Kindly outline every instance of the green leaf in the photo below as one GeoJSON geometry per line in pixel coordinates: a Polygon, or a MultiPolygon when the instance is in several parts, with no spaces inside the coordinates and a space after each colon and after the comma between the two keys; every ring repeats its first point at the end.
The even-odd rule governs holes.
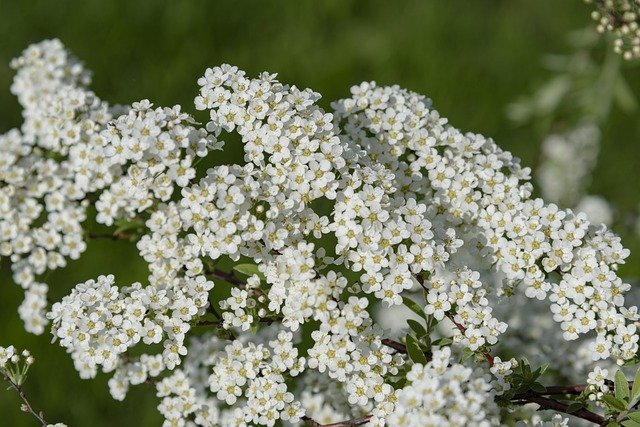
{"type": "Polygon", "coordinates": [[[546,363],[542,365],[536,370],[537,374],[538,377],[544,374],[548,368],[549,367],[549,363],[546,363]]]}
{"type": "Polygon", "coordinates": [[[623,78],[619,76],[614,86],[614,94],[615,100],[619,108],[626,113],[632,113],[638,108],[638,103],[636,98],[633,92],[629,86],[623,78]]]}
{"type": "Polygon", "coordinates": [[[443,337],[433,341],[432,345],[442,347],[451,345],[453,342],[453,340],[451,338],[447,337],[443,337]]]}
{"type": "Polygon", "coordinates": [[[632,390],[631,394],[633,399],[638,399],[640,396],[640,369],[638,369],[635,376],[632,388],[632,390]]]}
{"type": "Polygon", "coordinates": [[[585,404],[582,402],[573,402],[568,406],[567,411],[567,413],[573,413],[582,409],[585,408],[585,404]]]}
{"type": "Polygon", "coordinates": [[[426,319],[425,314],[423,310],[416,302],[411,299],[407,297],[403,297],[403,304],[420,317],[424,319],[426,319]]]}
{"type": "Polygon", "coordinates": [[[610,421],[606,426],[607,427],[619,427],[620,425],[619,423],[614,420],[610,421]]]}
{"type": "Polygon", "coordinates": [[[628,418],[637,422],[640,423],[640,412],[632,412],[627,415],[628,418]]]}
{"type": "Polygon", "coordinates": [[[536,392],[541,393],[545,393],[546,391],[546,387],[543,385],[537,382],[535,382],[530,385],[530,389],[536,392]]]}
{"type": "Polygon", "coordinates": [[[640,427],[640,423],[636,421],[629,419],[623,420],[621,424],[625,427],[640,427]]]}
{"type": "Polygon", "coordinates": [[[258,270],[258,266],[254,264],[246,263],[248,264],[240,264],[233,267],[234,271],[248,277],[255,275],[258,275],[263,282],[266,276],[258,270]]]}
{"type": "Polygon", "coordinates": [[[613,396],[609,395],[605,395],[602,399],[609,407],[618,411],[622,411],[626,410],[626,402],[623,401],[613,396]]]}
{"type": "Polygon", "coordinates": [[[475,354],[473,351],[468,348],[464,348],[463,350],[463,354],[461,360],[463,362],[467,360],[475,354]]]}
{"type": "Polygon", "coordinates": [[[415,363],[423,364],[427,364],[427,359],[422,350],[416,338],[412,334],[407,334],[406,338],[406,342],[407,352],[411,360],[415,363]]]}
{"type": "MultiPolygon", "coordinates": [[[[618,370],[615,374],[614,393],[616,398],[621,399],[619,400],[627,401],[629,394],[629,390],[628,383],[626,377],[622,371],[618,370]]],[[[625,407],[626,409],[626,404],[625,407]]]]}
{"type": "Polygon", "coordinates": [[[144,226],[144,222],[140,220],[130,220],[122,219],[115,222],[115,224],[117,227],[113,234],[117,234],[132,230],[136,230],[144,226]]]}
{"type": "Polygon", "coordinates": [[[419,322],[413,319],[407,319],[407,322],[411,329],[415,332],[417,337],[419,339],[428,335],[426,330],[423,325],[419,322]]]}

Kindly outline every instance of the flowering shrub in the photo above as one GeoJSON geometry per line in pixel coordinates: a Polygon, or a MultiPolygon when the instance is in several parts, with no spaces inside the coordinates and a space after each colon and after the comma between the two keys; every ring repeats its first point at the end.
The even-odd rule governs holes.
{"type": "Polygon", "coordinates": [[[81,377],[94,378],[99,370],[111,374],[108,387],[114,399],[124,399],[130,386],[146,384],[155,388],[166,425],[236,426],[259,425],[359,426],[498,425],[509,422],[567,424],[559,412],[601,424],[633,422],[640,391],[631,389],[621,371],[615,375],[615,388],[607,377],[614,364],[635,364],[638,351],[638,308],[624,306],[629,286],[616,273],[630,253],[607,227],[590,224],[586,216],[533,197],[530,170],[488,138],[456,129],[432,107],[429,99],[396,86],[382,87],[366,82],[352,88],[350,97],[332,103],[332,113],[317,106],[320,94],[278,82],[274,74],[264,73],[253,79],[229,64],[205,70],[194,106],[209,113],[210,121],[203,126],[178,107],[155,107],[146,99],[126,107],[108,105],[88,89],[89,74],[56,39],[31,46],[11,65],[18,71],[12,89],[24,109],[24,125],[0,136],[0,254],[11,259],[14,281],[26,290],[19,312],[26,330],[41,335],[49,325],[55,341],[69,352],[81,377]],[[150,269],[145,283],[117,284],[114,275],[101,276],[76,285],[62,300],[49,304],[43,274],[81,257],[88,239],[104,237],[135,245],[150,269]],[[231,132],[241,138],[245,162],[199,170],[199,161],[221,149],[231,132]],[[402,305],[415,314],[401,337],[393,336],[373,314],[378,304],[383,312],[402,305]],[[517,308],[525,304],[541,318],[556,321],[532,345],[517,308]],[[92,231],[90,218],[112,230],[106,235],[92,231]],[[578,386],[549,385],[556,381],[586,383],[578,386]],[[541,418],[533,408],[556,411],[541,418]]]}

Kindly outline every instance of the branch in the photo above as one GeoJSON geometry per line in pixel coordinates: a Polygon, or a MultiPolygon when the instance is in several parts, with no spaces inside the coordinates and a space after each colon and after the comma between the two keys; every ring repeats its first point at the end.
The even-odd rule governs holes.
{"type": "Polygon", "coordinates": [[[321,424],[306,416],[302,417],[302,420],[310,427],[355,427],[364,425],[368,423],[372,417],[372,415],[366,415],[366,416],[338,422],[334,423],[326,424],[321,424]]]}
{"type": "Polygon", "coordinates": [[[605,418],[593,412],[583,409],[577,411],[571,412],[568,411],[569,405],[562,403],[550,398],[538,396],[523,396],[522,399],[527,402],[538,404],[541,409],[552,410],[568,414],[600,425],[604,424],[606,420],[605,418]]]}
{"type": "Polygon", "coordinates": [[[225,281],[241,289],[246,288],[246,283],[242,280],[238,278],[231,272],[226,272],[218,268],[208,269],[204,272],[205,275],[220,279],[225,281]]]}
{"type": "Polygon", "coordinates": [[[117,240],[125,240],[130,241],[134,236],[130,234],[119,232],[120,233],[115,233],[111,234],[107,233],[89,233],[88,238],[91,239],[107,239],[116,241],[117,240]]]}
{"type": "MultiPolygon", "coordinates": [[[[448,314],[447,313],[447,318],[452,322],[463,335],[465,334],[466,328],[461,324],[455,321],[452,315],[448,314]]],[[[482,354],[489,364],[491,366],[495,365],[494,364],[494,360],[492,356],[491,356],[489,352],[484,352],[482,354]]]]}
{"type": "Polygon", "coordinates": [[[35,411],[29,402],[21,386],[13,382],[7,375],[3,373],[4,380],[9,384],[10,388],[15,390],[22,401],[21,410],[29,413],[33,415],[38,421],[42,426],[46,427],[49,424],[44,420],[44,415],[42,411],[38,412],[35,411]]]}

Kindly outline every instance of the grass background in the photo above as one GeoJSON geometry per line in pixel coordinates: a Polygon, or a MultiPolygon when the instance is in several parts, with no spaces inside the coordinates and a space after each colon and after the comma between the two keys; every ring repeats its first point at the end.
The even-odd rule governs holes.
{"type": "MultiPolygon", "coordinates": [[[[9,88],[13,74],[7,63],[29,44],[47,38],[59,37],[94,73],[93,90],[111,103],[128,103],[147,97],[157,105],[182,104],[186,111],[196,112],[192,106],[197,89],[196,80],[207,67],[225,62],[240,66],[252,76],[263,70],[279,73],[280,80],[323,93],[322,105],[328,107],[330,101],[348,95],[350,86],[366,79],[385,84],[397,84],[428,95],[442,114],[460,128],[494,137],[500,146],[513,151],[528,166],[536,165],[542,133],[532,126],[515,127],[505,116],[505,106],[520,95],[529,93],[551,75],[540,64],[543,54],[567,52],[566,32],[590,25],[589,8],[579,0],[459,0],[373,1],[343,0],[297,2],[280,0],[263,1],[112,1],[90,0],[80,1],[0,0],[0,132],[21,125],[20,109],[9,88]]],[[[13,344],[31,349],[37,359],[25,387],[34,405],[44,411],[48,420],[64,422],[71,426],[151,426],[161,424],[152,390],[142,386],[133,388],[125,402],[115,402],[109,397],[104,375],[93,381],[80,380],[63,348],[50,344],[50,334],[37,337],[25,333],[15,312],[23,292],[11,282],[8,263],[4,259],[0,271],[0,345],[13,344]]],[[[614,108],[605,128],[599,163],[589,192],[604,195],[623,210],[635,208],[640,200],[640,121],[637,114],[629,115],[614,108]]],[[[59,300],[75,284],[101,274],[115,273],[119,284],[146,278],[146,271],[134,249],[121,242],[90,242],[86,255],[65,269],[50,274],[51,297],[59,300]]],[[[0,394],[0,426],[33,426],[36,421],[19,411],[19,402],[14,393],[2,390],[0,394]]],[[[640,244],[623,229],[619,230],[633,253],[626,273],[640,275],[640,244]]],[[[635,93],[640,93],[640,67],[625,64],[623,71],[635,93]]],[[[234,146],[224,156],[227,161],[237,160],[242,147],[234,146]]]]}

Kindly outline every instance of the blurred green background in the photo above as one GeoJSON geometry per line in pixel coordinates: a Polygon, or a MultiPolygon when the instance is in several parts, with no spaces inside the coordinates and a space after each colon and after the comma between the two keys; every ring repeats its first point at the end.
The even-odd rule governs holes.
{"type": "MultiPolygon", "coordinates": [[[[350,86],[365,80],[400,85],[432,97],[435,107],[457,127],[494,137],[498,144],[522,158],[525,165],[535,166],[543,131],[533,126],[514,126],[505,116],[505,107],[521,95],[530,93],[551,75],[542,68],[541,57],[548,53],[565,53],[570,50],[565,41],[568,32],[591,25],[589,8],[580,0],[464,0],[368,1],[346,0],[320,1],[113,1],[95,0],[73,1],[0,1],[0,132],[21,125],[20,108],[9,90],[13,73],[7,64],[29,44],[47,38],[59,38],[94,72],[93,91],[111,103],[127,103],[147,97],[157,105],[182,104],[186,111],[196,112],[192,106],[197,89],[196,80],[206,68],[225,62],[240,66],[252,76],[263,70],[279,73],[281,81],[312,88],[323,95],[322,105],[328,108],[330,101],[348,95],[350,86]]],[[[105,375],[94,381],[80,381],[70,359],[58,345],[50,345],[50,334],[35,337],[25,333],[16,313],[23,291],[11,282],[9,264],[3,259],[0,276],[0,344],[30,348],[37,358],[25,387],[35,407],[44,410],[47,420],[64,422],[71,426],[153,426],[161,423],[153,390],[143,386],[134,387],[125,402],[114,402],[108,394],[105,375]]],[[[635,208],[640,200],[640,121],[637,114],[628,115],[614,108],[605,126],[600,159],[589,193],[604,195],[623,211],[635,208]]],[[[133,248],[123,242],[90,242],[88,252],[78,261],[48,276],[53,301],[63,297],[75,284],[101,274],[115,273],[119,284],[146,279],[146,270],[133,248]]],[[[19,400],[12,392],[0,390],[0,426],[36,426],[32,417],[19,411],[19,400]]],[[[625,273],[640,275],[640,245],[624,228],[619,230],[634,253],[625,273]]],[[[626,64],[622,70],[631,87],[640,92],[640,67],[626,64]]],[[[242,148],[235,146],[225,158],[236,162],[242,148]]]]}

